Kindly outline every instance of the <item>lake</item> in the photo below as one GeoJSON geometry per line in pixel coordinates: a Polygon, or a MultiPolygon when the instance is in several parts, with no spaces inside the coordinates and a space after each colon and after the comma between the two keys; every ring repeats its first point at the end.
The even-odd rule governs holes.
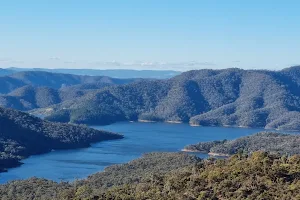
{"type": "MultiPolygon", "coordinates": [[[[123,134],[125,138],[120,140],[116,140],[101,142],[93,144],[88,148],[69,150],[54,151],[46,154],[33,156],[23,160],[23,165],[19,167],[11,169],[8,172],[0,173],[0,183],[4,183],[8,181],[19,179],[25,179],[33,176],[50,179],[56,181],[70,181],[87,177],[89,175],[102,170],[106,167],[110,165],[122,163],[138,158],[144,153],[149,152],[179,152],[185,145],[192,144],[202,141],[207,141],[227,139],[232,139],[251,134],[261,131],[262,129],[228,128],[216,127],[193,127],[186,124],[150,123],[135,123],[125,122],[104,126],[93,126],[93,128],[116,132],[123,134]]],[[[205,158],[208,155],[197,153],[199,157],[205,158]]]]}

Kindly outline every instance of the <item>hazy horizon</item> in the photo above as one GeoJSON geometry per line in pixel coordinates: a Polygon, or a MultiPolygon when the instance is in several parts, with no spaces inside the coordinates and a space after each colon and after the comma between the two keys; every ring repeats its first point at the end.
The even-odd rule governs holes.
{"type": "Polygon", "coordinates": [[[296,1],[257,1],[241,2],[236,0],[222,1],[172,1],[168,0],[162,1],[155,0],[146,2],[137,0],[119,1],[114,0],[105,2],[93,0],[86,1],[70,0],[60,1],[56,0],[46,1],[30,0],[26,1],[6,1],[1,3],[0,21],[1,25],[0,68],[12,67],[29,68],[126,69],[148,70],[146,69],[185,71],[193,69],[222,69],[226,68],[261,69],[277,70],[300,64],[298,53],[300,45],[299,34],[300,30],[298,10],[300,2],[296,1]]]}
{"type": "Polygon", "coordinates": [[[124,66],[108,67],[94,67],[96,68],[88,67],[26,67],[18,66],[4,67],[0,67],[0,69],[28,69],[39,69],[60,70],[109,70],[126,70],[147,71],[169,71],[180,72],[184,72],[192,70],[196,70],[209,69],[218,70],[234,68],[246,70],[264,70],[279,71],[287,68],[299,66],[300,65],[285,66],[287,67],[277,68],[254,68],[232,67],[216,67],[218,68],[210,67],[201,67],[187,68],[183,68],[177,67],[179,68],[173,67],[161,68],[154,66],[148,66],[145,68],[127,65],[122,65],[124,66]]]}

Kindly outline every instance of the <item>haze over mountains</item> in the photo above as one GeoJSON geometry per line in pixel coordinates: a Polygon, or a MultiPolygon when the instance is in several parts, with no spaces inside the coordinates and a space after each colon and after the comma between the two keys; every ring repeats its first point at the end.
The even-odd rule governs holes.
{"type": "Polygon", "coordinates": [[[103,76],[107,76],[115,78],[120,78],[124,79],[131,78],[150,78],[161,79],[170,78],[174,76],[178,75],[182,72],[171,70],[144,70],[122,69],[58,69],[36,68],[19,68],[11,67],[13,68],[1,69],[0,67],[0,76],[6,75],[10,75],[18,72],[27,71],[42,71],[56,73],[72,74],[77,75],[103,76]]]}
{"type": "Polygon", "coordinates": [[[38,112],[48,115],[47,119],[57,121],[91,124],[106,124],[126,120],[170,121],[191,123],[192,125],[221,126],[264,127],[262,128],[300,130],[300,67],[293,67],[278,71],[250,70],[233,69],[215,70],[200,70],[185,72],[175,77],[168,80],[143,80],[123,85],[108,87],[89,93],[77,99],[68,100],[38,112]]]}
{"type": "Polygon", "coordinates": [[[44,115],[49,120],[63,122],[79,123],[100,125],[123,121],[133,121],[137,120],[183,122],[194,125],[215,126],[261,127],[271,129],[300,130],[300,67],[292,67],[279,71],[230,69],[218,70],[197,70],[185,72],[170,79],[157,80],[143,79],[120,79],[98,76],[84,76],[33,71],[16,73],[10,76],[0,77],[0,91],[5,94],[0,95],[0,106],[27,111],[38,108],[31,113],[44,115]]]}
{"type": "Polygon", "coordinates": [[[102,76],[83,76],[67,74],[63,74],[44,72],[35,71],[33,72],[21,72],[8,76],[0,77],[0,95],[0,105],[4,107],[17,109],[24,111],[48,106],[59,103],[66,100],[76,98],[88,93],[89,90],[94,89],[98,89],[109,86],[130,83],[139,79],[119,79],[102,76]]]}
{"type": "Polygon", "coordinates": [[[0,68],[0,76],[4,76],[13,74],[14,73],[16,72],[10,69],[6,69],[0,68]]]}
{"type": "Polygon", "coordinates": [[[55,89],[59,89],[68,86],[76,85],[81,84],[97,83],[97,84],[101,83],[109,85],[116,84],[122,84],[131,82],[136,79],[120,79],[112,78],[104,76],[84,76],[68,74],[52,73],[48,72],[36,71],[27,71],[23,72],[15,73],[8,76],[4,76],[0,77],[0,93],[5,94],[23,86],[29,85],[37,87],[41,87],[43,86],[55,89]]]}

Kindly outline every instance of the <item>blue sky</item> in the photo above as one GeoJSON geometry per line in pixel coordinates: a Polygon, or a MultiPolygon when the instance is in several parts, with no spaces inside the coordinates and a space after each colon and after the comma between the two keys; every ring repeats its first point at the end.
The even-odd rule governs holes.
{"type": "Polygon", "coordinates": [[[252,68],[279,69],[293,65],[300,64],[300,16],[299,12],[300,1],[253,0],[249,1],[217,0],[169,0],[106,0],[87,0],[83,1],[69,0],[35,0],[18,0],[9,0],[0,2],[0,67],[32,67],[71,68],[122,68],[187,70],[197,68],[219,68],[238,67],[247,69],[252,68]]]}

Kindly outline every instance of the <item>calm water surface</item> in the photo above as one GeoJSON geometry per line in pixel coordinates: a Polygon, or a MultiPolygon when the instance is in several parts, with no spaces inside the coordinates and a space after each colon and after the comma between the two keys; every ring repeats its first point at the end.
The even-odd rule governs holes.
{"type": "MultiPolygon", "coordinates": [[[[143,153],[156,151],[157,152],[179,152],[185,145],[192,144],[202,141],[206,141],[226,139],[232,139],[262,131],[259,129],[225,128],[219,127],[192,127],[187,124],[146,123],[133,123],[127,122],[125,123],[118,123],[106,126],[93,126],[93,128],[101,129],[120,133],[124,135],[125,139],[108,141],[93,144],[91,147],[87,148],[72,150],[55,151],[41,155],[32,156],[27,159],[23,160],[23,165],[17,168],[14,168],[5,173],[0,173],[0,183],[4,183],[8,181],[19,179],[25,179],[33,176],[50,179],[56,181],[70,181],[75,179],[84,178],[91,174],[103,170],[106,166],[127,162],[136,158],[140,157],[143,153]]],[[[203,158],[208,155],[202,154],[196,154],[203,158]]]]}

